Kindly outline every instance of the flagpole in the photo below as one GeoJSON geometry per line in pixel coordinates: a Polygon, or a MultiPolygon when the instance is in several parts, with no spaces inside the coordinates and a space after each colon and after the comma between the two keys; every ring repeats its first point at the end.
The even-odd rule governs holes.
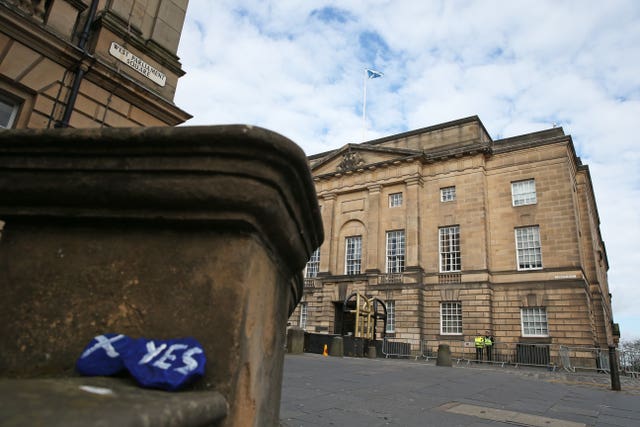
{"type": "Polygon", "coordinates": [[[364,72],[363,89],[363,105],[362,112],[363,116],[362,121],[362,142],[366,141],[365,140],[366,124],[366,85],[368,78],[367,71],[365,68],[364,72]]]}

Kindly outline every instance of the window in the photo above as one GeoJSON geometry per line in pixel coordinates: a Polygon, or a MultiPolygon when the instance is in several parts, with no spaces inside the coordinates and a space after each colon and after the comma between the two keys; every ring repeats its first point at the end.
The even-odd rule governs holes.
{"type": "Polygon", "coordinates": [[[521,309],[522,332],[523,336],[533,336],[544,337],[548,336],[548,327],[546,309],[545,307],[528,307],[521,309]]]}
{"type": "Polygon", "coordinates": [[[350,275],[355,275],[361,273],[361,256],[362,236],[351,236],[346,238],[345,263],[345,274],[350,275]]]}
{"type": "Polygon", "coordinates": [[[388,231],[386,234],[386,273],[399,273],[404,270],[405,256],[405,234],[404,230],[398,230],[394,231],[388,231]]]}
{"type": "Polygon", "coordinates": [[[18,109],[18,105],[6,98],[0,96],[0,128],[11,128],[15,119],[18,109]]]}
{"type": "Polygon", "coordinates": [[[454,201],[456,198],[456,191],[455,186],[451,186],[449,187],[445,187],[440,189],[441,197],[441,202],[447,202],[454,201]]]}
{"type": "Polygon", "coordinates": [[[441,302],[440,307],[441,314],[440,318],[441,330],[442,335],[462,335],[462,311],[460,302],[441,302]]]}
{"type": "Polygon", "coordinates": [[[393,193],[389,195],[389,207],[397,207],[402,206],[403,199],[403,195],[400,191],[400,193],[393,193]]]}
{"type": "Polygon", "coordinates": [[[320,256],[320,248],[317,248],[312,254],[306,266],[305,273],[305,278],[315,278],[319,270],[320,256]]]}
{"type": "Polygon", "coordinates": [[[519,206],[523,205],[536,204],[537,202],[535,183],[535,179],[528,179],[528,180],[513,182],[511,183],[512,191],[512,200],[513,206],[519,206]]]}
{"type": "Polygon", "coordinates": [[[531,226],[529,227],[515,228],[515,233],[517,254],[518,270],[542,269],[541,248],[539,226],[531,226]]]}
{"type": "Polygon", "coordinates": [[[299,327],[302,329],[306,329],[307,322],[308,304],[307,302],[301,302],[300,305],[300,312],[299,327]]]}
{"type": "Polygon", "coordinates": [[[439,241],[440,263],[440,272],[456,272],[461,270],[460,238],[459,226],[451,226],[447,227],[443,227],[439,229],[439,241]]]}
{"type": "Polygon", "coordinates": [[[388,333],[394,333],[395,331],[395,301],[387,301],[385,302],[387,314],[387,317],[386,328],[385,332],[388,333]]]}

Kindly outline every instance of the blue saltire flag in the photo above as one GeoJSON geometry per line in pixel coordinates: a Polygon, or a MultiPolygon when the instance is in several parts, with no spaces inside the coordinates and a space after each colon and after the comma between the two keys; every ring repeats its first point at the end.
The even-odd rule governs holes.
{"type": "Polygon", "coordinates": [[[368,78],[371,79],[372,79],[384,76],[383,75],[383,73],[381,72],[369,69],[366,69],[368,78]]]}
{"type": "Polygon", "coordinates": [[[130,339],[124,335],[120,334],[107,333],[93,338],[83,351],[76,363],[76,368],[79,373],[86,376],[106,376],[116,374],[123,370],[125,366],[121,357],[122,353],[129,343],[130,339]]]}
{"type": "Polygon", "coordinates": [[[177,390],[203,376],[205,371],[206,360],[203,348],[199,342],[193,338],[184,338],[165,340],[149,340],[142,338],[131,341],[123,353],[122,358],[127,369],[140,385],[144,387],[163,389],[172,391],[177,390]]]}
{"type": "Polygon", "coordinates": [[[206,359],[203,348],[199,342],[193,338],[183,338],[163,340],[134,339],[121,334],[106,333],[93,338],[83,351],[76,363],[76,368],[80,374],[87,376],[106,376],[118,374],[126,368],[140,386],[175,391],[196,380],[204,375],[206,359]]]}

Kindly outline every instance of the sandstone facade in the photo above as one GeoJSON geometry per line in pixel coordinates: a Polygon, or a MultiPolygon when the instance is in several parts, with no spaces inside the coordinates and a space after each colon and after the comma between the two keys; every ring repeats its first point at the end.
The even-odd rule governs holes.
{"type": "MultiPolygon", "coordinates": [[[[326,236],[316,258],[308,265],[305,293],[301,304],[290,318],[290,325],[302,326],[309,332],[333,334],[349,333],[349,322],[342,317],[343,300],[355,290],[387,302],[389,322],[386,335],[418,345],[421,340],[466,344],[489,329],[498,343],[542,343],[606,348],[617,343],[607,279],[608,263],[588,167],[576,156],[571,137],[558,128],[494,141],[476,116],[309,156],[326,236]],[[361,243],[361,253],[348,246],[347,241],[361,243]],[[347,272],[352,265],[359,256],[360,270],[347,272]],[[392,239],[400,233],[400,243],[392,239]]],[[[384,334],[379,325],[377,338],[384,334]]]]}
{"type": "Polygon", "coordinates": [[[83,128],[106,127],[173,126],[188,120],[191,116],[173,104],[177,82],[184,72],[176,54],[186,12],[188,0],[113,0],[108,2],[96,0],[1,0],[0,5],[0,128],[41,128],[64,127],[83,128]]]}

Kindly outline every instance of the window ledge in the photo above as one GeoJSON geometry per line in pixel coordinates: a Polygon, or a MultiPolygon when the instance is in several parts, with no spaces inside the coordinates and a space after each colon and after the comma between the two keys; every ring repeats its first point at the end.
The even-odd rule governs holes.
{"type": "Polygon", "coordinates": [[[63,378],[13,379],[0,379],[0,395],[3,399],[2,420],[11,425],[42,425],[57,426],[80,425],[114,425],[116,421],[113,414],[117,414],[118,424],[133,426],[152,425],[160,427],[177,427],[187,425],[187,419],[193,425],[216,425],[227,416],[228,405],[222,394],[216,391],[184,391],[173,393],[141,388],[128,378],[86,377],[69,377],[63,378]]]}
{"type": "Polygon", "coordinates": [[[552,342],[552,338],[549,336],[521,336],[519,339],[519,343],[532,344],[549,344],[552,342]]]}
{"type": "Polygon", "coordinates": [[[441,340],[447,340],[464,341],[464,336],[461,334],[450,334],[452,335],[444,334],[439,334],[441,335],[436,335],[436,339],[441,340]]]}

